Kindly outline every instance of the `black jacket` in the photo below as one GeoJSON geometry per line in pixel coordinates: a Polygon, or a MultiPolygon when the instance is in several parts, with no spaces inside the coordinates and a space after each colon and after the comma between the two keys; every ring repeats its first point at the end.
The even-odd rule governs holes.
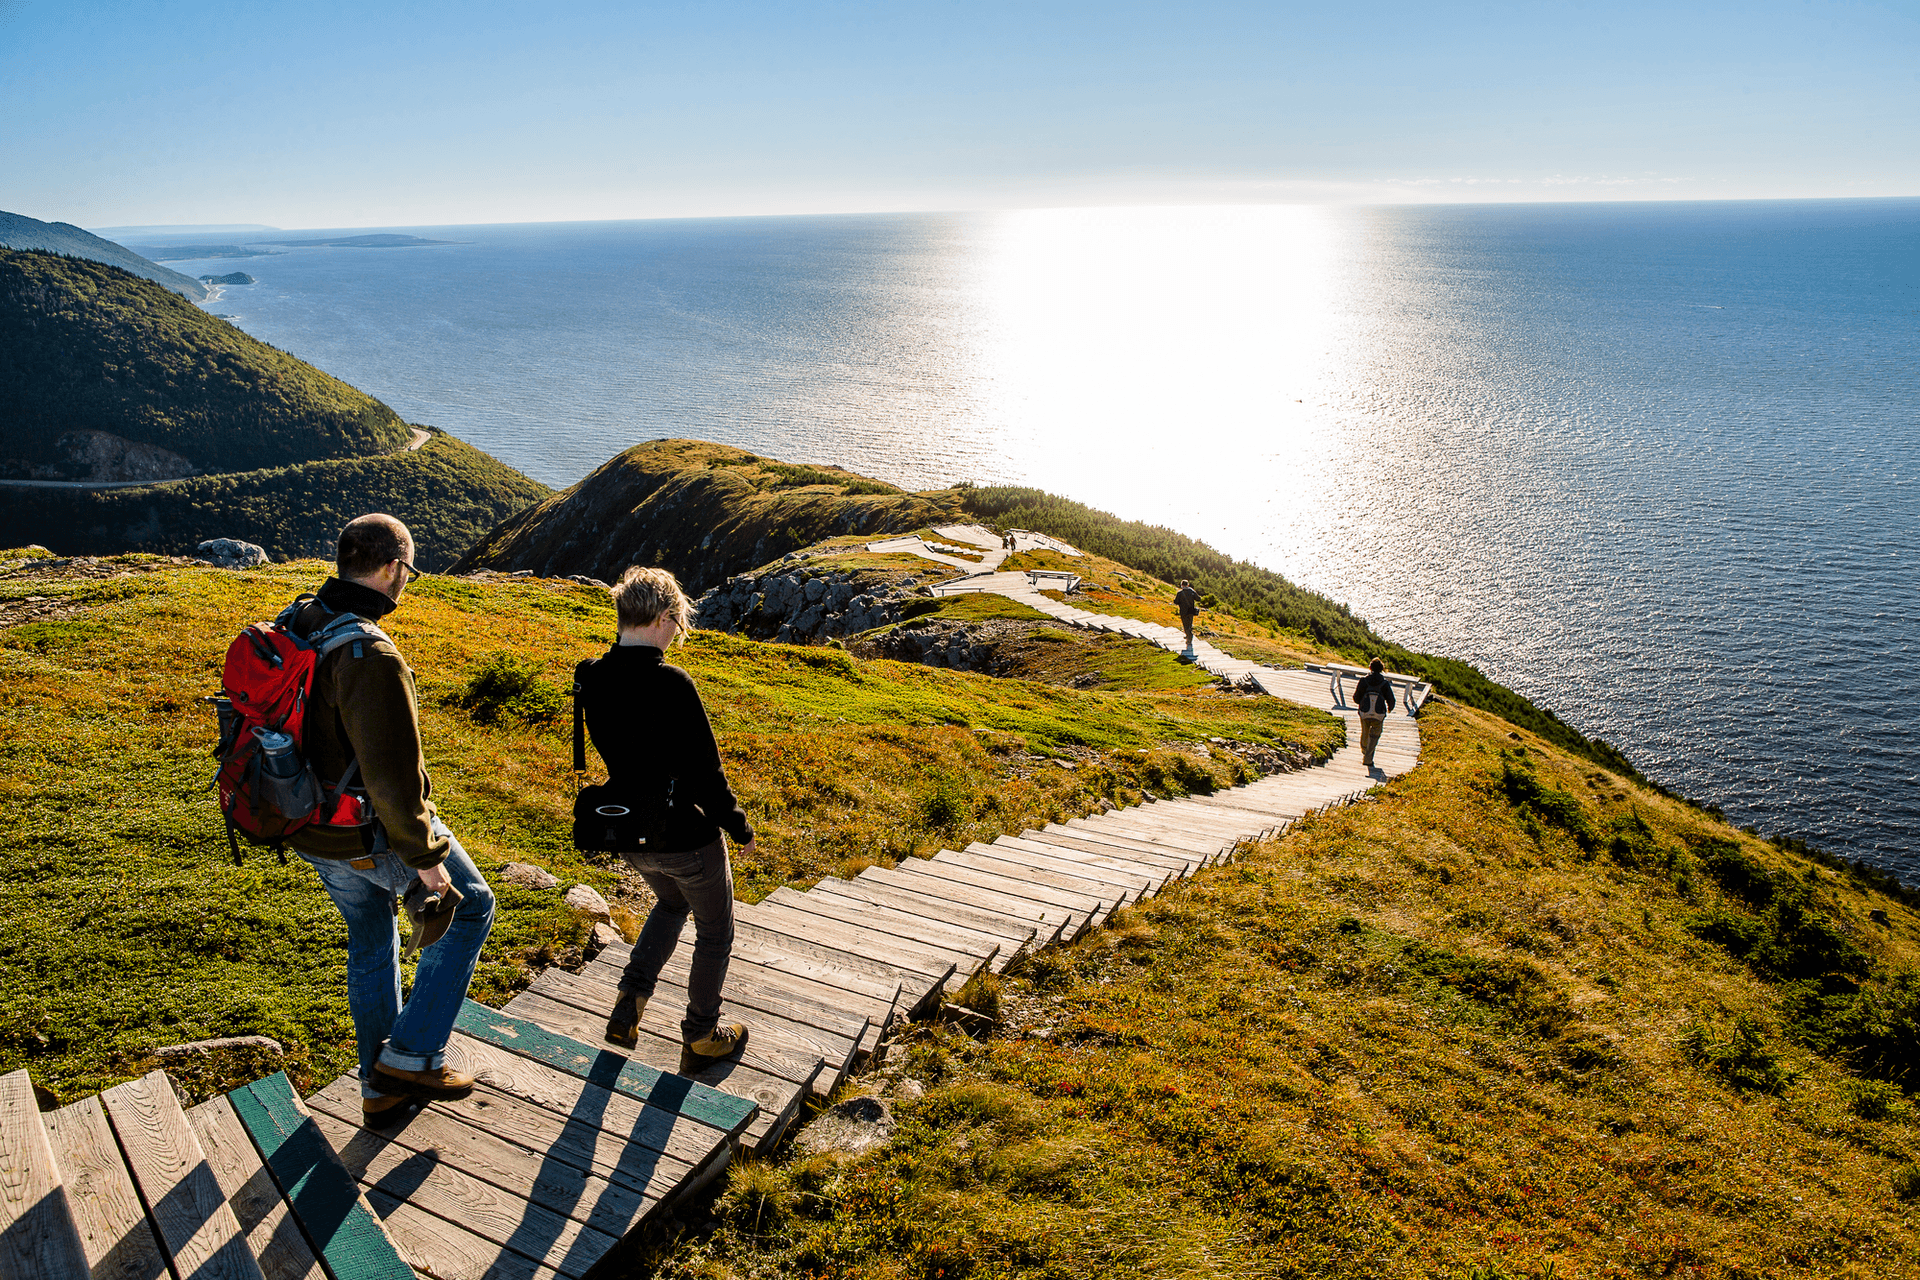
{"type": "Polygon", "coordinates": [[[607,765],[610,784],[645,789],[670,776],[674,781],[674,802],[680,816],[659,840],[658,847],[668,851],[691,851],[711,843],[723,828],[738,844],[752,842],[753,832],[726,779],[713,732],[694,683],[684,670],[665,663],[662,650],[644,645],[614,646],[602,657],[586,664],[579,673],[584,717],[593,745],[607,765]]]}
{"type": "Polygon", "coordinates": [[[1370,673],[1357,681],[1354,690],[1354,705],[1364,714],[1384,714],[1395,709],[1396,703],[1392,682],[1383,675],[1370,673]]]}
{"type": "Polygon", "coordinates": [[[1183,618],[1193,617],[1196,613],[1198,608],[1198,594],[1193,588],[1184,588],[1177,592],[1173,600],[1175,606],[1183,618]]]}

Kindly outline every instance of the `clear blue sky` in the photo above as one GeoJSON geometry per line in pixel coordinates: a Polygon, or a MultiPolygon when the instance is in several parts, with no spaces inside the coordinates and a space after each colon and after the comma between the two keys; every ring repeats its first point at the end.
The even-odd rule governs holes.
{"type": "Polygon", "coordinates": [[[1750,3],[1297,4],[968,2],[782,3],[441,3],[0,0],[0,209],[88,225],[245,222],[320,227],[872,210],[1230,202],[1739,198],[1920,194],[1920,4],[1754,0],[1750,3]]]}

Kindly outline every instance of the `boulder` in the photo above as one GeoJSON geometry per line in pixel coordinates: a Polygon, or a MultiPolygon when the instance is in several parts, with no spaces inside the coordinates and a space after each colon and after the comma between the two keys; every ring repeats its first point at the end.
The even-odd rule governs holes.
{"type": "Polygon", "coordinates": [[[202,541],[196,548],[195,557],[219,568],[234,570],[249,569],[268,563],[269,558],[265,550],[258,545],[235,539],[219,537],[202,541]]]}
{"type": "Polygon", "coordinates": [[[797,1147],[810,1154],[837,1153],[859,1155],[890,1141],[895,1125],[890,1103],[884,1099],[862,1096],[847,1099],[829,1108],[802,1130],[794,1142],[797,1147]]]}
{"type": "Polygon", "coordinates": [[[623,944],[627,941],[619,930],[608,922],[597,922],[593,927],[591,935],[591,945],[596,952],[610,945],[623,944]]]}
{"type": "Polygon", "coordinates": [[[532,889],[546,889],[554,887],[558,883],[557,878],[550,872],[533,864],[517,863],[508,863],[500,872],[500,880],[532,889]]]}
{"type": "Polygon", "coordinates": [[[565,893],[564,904],[576,913],[598,921],[611,922],[610,908],[601,894],[590,886],[583,884],[577,884],[565,893]]]}
{"type": "Polygon", "coordinates": [[[153,1050],[153,1056],[161,1059],[192,1056],[205,1056],[217,1051],[240,1048],[259,1048],[275,1054],[284,1054],[284,1047],[276,1040],[262,1035],[247,1035],[197,1041],[164,1046],[153,1050]]]}

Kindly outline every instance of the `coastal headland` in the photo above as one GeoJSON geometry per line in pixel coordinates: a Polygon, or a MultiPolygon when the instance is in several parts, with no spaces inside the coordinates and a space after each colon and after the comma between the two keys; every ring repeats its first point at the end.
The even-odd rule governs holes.
{"type": "Polygon", "coordinates": [[[1920,922],[1915,893],[1868,869],[1731,826],[1465,663],[1389,645],[1341,605],[1190,539],[1033,490],[958,487],[916,494],[849,472],[683,439],[638,445],[558,495],[297,362],[276,364],[147,281],[45,255],[4,255],[16,333],[104,334],[104,313],[158,317],[135,361],[85,346],[48,381],[42,360],[0,364],[51,413],[85,393],[100,412],[20,434],[20,458],[81,428],[175,454],[205,473],[122,490],[10,490],[0,562],[0,1062],[66,1104],[162,1066],[194,1103],[282,1069],[303,1094],[322,1089],[353,1062],[341,920],[304,866],[257,849],[234,865],[208,787],[218,657],[235,632],[325,579],[322,552],[345,517],[379,506],[412,523],[435,558],[387,625],[416,670],[435,801],[498,890],[501,910],[472,991],[487,1006],[578,979],[609,940],[565,895],[590,886],[627,942],[651,903],[638,876],[571,848],[567,675],[614,631],[605,583],[629,563],[666,564],[704,594],[703,625],[673,654],[702,687],[731,776],[761,838],[736,867],[736,897],[778,913],[793,894],[1158,798],[1206,797],[1307,773],[1346,746],[1346,721],[1326,709],[1217,680],[1144,638],[1088,629],[1002,596],[945,593],[987,556],[940,531],[961,523],[1033,530],[1077,550],[1020,549],[999,570],[1070,571],[1080,581],[1054,603],[1164,629],[1179,577],[1203,590],[1202,637],[1220,653],[1281,669],[1382,657],[1437,691],[1417,718],[1418,765],[1107,915],[1101,924],[947,994],[947,1007],[888,1029],[833,1097],[808,1100],[799,1124],[854,1094],[884,1100],[893,1128],[861,1154],[770,1148],[655,1220],[623,1274],[1448,1276],[1888,1276],[1919,1268],[1920,1120],[1913,1050],[1920,1027],[1920,922]],[[199,538],[256,534],[270,562],[235,572],[189,559],[199,538]],[[265,392],[209,402],[179,370],[256,370],[265,392]],[[296,393],[340,408],[340,433],[307,433],[267,409],[296,393]],[[205,1054],[159,1056],[169,1045],[265,1036],[205,1054]],[[934,557],[886,548],[914,536],[934,557]],[[286,453],[254,458],[261,432],[286,453]]]}

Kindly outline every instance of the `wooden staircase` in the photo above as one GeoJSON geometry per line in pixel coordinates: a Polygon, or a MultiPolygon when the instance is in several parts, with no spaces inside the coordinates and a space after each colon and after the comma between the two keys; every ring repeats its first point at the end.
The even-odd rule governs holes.
{"type": "Polygon", "coordinates": [[[1391,717],[1371,770],[1347,747],[1329,763],[1212,795],[1155,802],[1014,834],[739,905],[726,993],[727,1013],[752,1027],[746,1051],[689,1079],[675,1074],[693,938],[690,924],[643,1017],[639,1045],[619,1051],[600,1039],[630,947],[610,946],[578,974],[550,969],[500,1011],[467,1001],[446,1054],[480,1082],[468,1100],[432,1104],[387,1132],[361,1128],[358,1080],[349,1074],[302,1102],[282,1073],[183,1112],[160,1071],[42,1117],[25,1071],[0,1078],[0,1280],[542,1280],[616,1275],[636,1233],[652,1214],[706,1185],[736,1150],[770,1151],[811,1100],[828,1096],[895,1022],[936,1008],[972,977],[1078,937],[1124,907],[1231,856],[1243,842],[1282,831],[1305,814],[1343,803],[1418,763],[1417,722],[1391,717]]]}

